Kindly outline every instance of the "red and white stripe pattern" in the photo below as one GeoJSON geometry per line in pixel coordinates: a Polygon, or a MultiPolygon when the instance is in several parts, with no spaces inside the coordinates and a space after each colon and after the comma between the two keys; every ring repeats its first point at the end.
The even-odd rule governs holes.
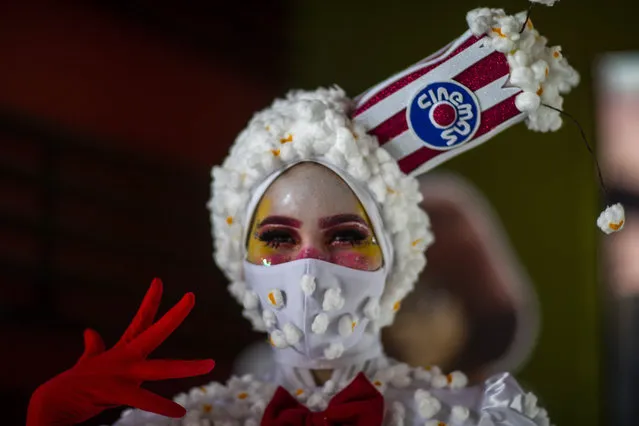
{"type": "Polygon", "coordinates": [[[515,97],[522,91],[515,87],[504,87],[509,78],[510,68],[505,55],[493,49],[490,39],[485,36],[475,36],[469,31],[448,47],[374,87],[356,98],[356,107],[353,114],[353,120],[363,124],[370,132],[378,138],[379,142],[398,162],[402,171],[408,174],[418,175],[431,169],[449,159],[486,141],[502,130],[522,121],[526,116],[515,107],[515,97]],[[468,141],[449,150],[438,150],[428,147],[409,127],[407,119],[407,108],[413,97],[418,91],[430,83],[451,80],[460,83],[474,93],[479,103],[480,112],[480,122],[478,130],[468,141]]]}

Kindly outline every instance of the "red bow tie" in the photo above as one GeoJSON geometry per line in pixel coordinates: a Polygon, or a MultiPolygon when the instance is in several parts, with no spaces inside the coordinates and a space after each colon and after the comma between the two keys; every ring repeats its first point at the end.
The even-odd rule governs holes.
{"type": "Polygon", "coordinates": [[[326,410],[319,412],[312,412],[293,397],[284,388],[279,387],[265,411],[260,426],[380,426],[383,420],[384,404],[383,397],[367,379],[363,373],[359,373],[349,385],[331,399],[326,410]]]}

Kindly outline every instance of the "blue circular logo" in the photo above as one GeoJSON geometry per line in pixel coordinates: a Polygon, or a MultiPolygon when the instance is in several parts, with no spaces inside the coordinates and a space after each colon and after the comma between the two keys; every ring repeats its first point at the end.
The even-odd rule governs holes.
{"type": "Polygon", "coordinates": [[[461,84],[451,81],[430,83],[415,94],[411,101],[407,110],[407,120],[410,127],[417,136],[428,146],[437,150],[448,150],[459,146],[472,139],[480,124],[480,113],[479,104],[473,92],[461,84]]]}

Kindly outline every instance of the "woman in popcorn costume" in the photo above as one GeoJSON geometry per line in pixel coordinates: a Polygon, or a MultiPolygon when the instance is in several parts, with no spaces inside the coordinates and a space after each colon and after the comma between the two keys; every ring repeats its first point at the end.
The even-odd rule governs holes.
{"type": "MultiPolygon", "coordinates": [[[[550,425],[548,416],[533,394],[525,392],[509,373],[499,373],[472,387],[463,373],[411,367],[384,356],[379,330],[391,324],[403,298],[409,294],[426,264],[425,251],[434,241],[415,176],[486,141],[504,129],[524,120],[530,129],[543,132],[557,130],[561,125],[562,96],[578,84],[578,75],[556,47],[548,47],[525,13],[512,17],[497,9],[476,9],[467,14],[469,31],[441,50],[352,100],[339,88],[292,92],[256,115],[236,140],[224,164],[213,169],[211,209],[216,261],[231,282],[229,288],[256,330],[268,333],[276,365],[263,376],[232,377],[226,384],[212,383],[167,400],[140,388],[142,381],[201,375],[213,369],[212,360],[184,361],[146,360],[147,356],[183,321],[195,302],[190,293],[153,325],[162,290],[161,282],[154,281],[131,325],[115,346],[107,351],[99,335],[89,329],[85,334],[85,352],[73,368],[50,380],[35,391],[28,410],[28,426],[72,425],[80,423],[109,407],[126,405],[138,408],[124,412],[117,426],[183,426],[442,425],[550,425]]],[[[606,234],[623,228],[623,207],[615,204],[602,213],[597,223],[606,234]]],[[[535,0],[551,6],[555,0],[535,0]]]]}

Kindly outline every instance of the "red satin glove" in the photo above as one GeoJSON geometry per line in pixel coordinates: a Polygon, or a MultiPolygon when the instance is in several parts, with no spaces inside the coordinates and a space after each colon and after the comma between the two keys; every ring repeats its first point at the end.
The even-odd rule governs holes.
{"type": "Polygon", "coordinates": [[[86,421],[108,408],[124,405],[170,417],[182,417],[186,411],[179,404],[141,388],[141,383],[146,380],[159,380],[190,377],[209,373],[215,365],[213,360],[184,361],[170,360],[146,360],[147,356],[163,342],[182,322],[193,308],[195,299],[193,294],[189,293],[157,322],[153,324],[162,296],[162,281],[154,279],[135,317],[117,344],[105,352],[105,346],[97,331],[87,329],[84,334],[84,353],[75,366],[40,386],[34,393],[30,402],[27,417],[27,426],[70,426],[86,421]]]}

